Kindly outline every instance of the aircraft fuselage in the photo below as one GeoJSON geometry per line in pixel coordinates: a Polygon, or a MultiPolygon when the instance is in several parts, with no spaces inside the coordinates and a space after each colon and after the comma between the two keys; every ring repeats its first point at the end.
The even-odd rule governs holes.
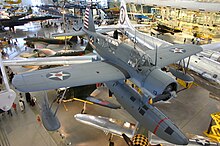
{"type": "Polygon", "coordinates": [[[131,79],[133,83],[140,87],[144,93],[152,97],[154,97],[161,94],[169,87],[171,88],[170,91],[176,91],[177,85],[176,81],[171,77],[167,74],[162,71],[156,66],[152,63],[152,59],[146,54],[142,55],[135,49],[133,47],[123,43],[120,43],[116,40],[109,37],[104,36],[100,34],[93,33],[93,35],[89,37],[92,38],[93,42],[93,47],[102,58],[107,62],[114,66],[120,70],[124,73],[126,77],[131,79]]]}

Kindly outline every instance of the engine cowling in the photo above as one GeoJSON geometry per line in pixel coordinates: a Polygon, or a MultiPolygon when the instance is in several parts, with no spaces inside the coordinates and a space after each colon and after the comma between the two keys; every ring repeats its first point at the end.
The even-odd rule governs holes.
{"type": "Polygon", "coordinates": [[[176,80],[166,73],[161,70],[162,69],[157,68],[155,69],[153,69],[150,73],[146,73],[146,77],[144,81],[143,86],[144,87],[143,92],[147,92],[147,94],[151,96],[153,98],[155,98],[160,95],[167,95],[163,100],[167,100],[171,98],[172,97],[174,92],[176,93],[177,89],[177,85],[178,87],[176,80]],[[169,93],[170,96],[168,96],[169,93]]]}

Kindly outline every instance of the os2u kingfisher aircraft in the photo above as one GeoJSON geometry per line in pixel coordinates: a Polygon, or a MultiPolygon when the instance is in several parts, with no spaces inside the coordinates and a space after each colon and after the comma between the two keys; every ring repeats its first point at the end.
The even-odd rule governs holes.
{"type": "Polygon", "coordinates": [[[23,92],[30,92],[54,89],[65,87],[70,87],[79,86],[97,83],[105,83],[107,86],[114,94],[119,103],[142,125],[159,137],[167,141],[175,144],[186,145],[189,141],[184,134],[179,130],[175,124],[158,109],[148,102],[151,98],[155,99],[168,100],[176,96],[177,88],[177,81],[160,69],[165,66],[183,59],[199,52],[203,50],[200,46],[192,45],[173,45],[154,50],[146,50],[144,53],[139,51],[133,46],[120,42],[108,36],[96,32],[90,7],[87,7],[85,14],[84,27],[74,35],[86,34],[92,47],[102,58],[103,60],[86,63],[35,71],[32,72],[15,75],[12,82],[16,89],[23,92]],[[140,94],[127,84],[125,82],[126,78],[130,80],[140,88],[142,89],[143,95],[140,94]]]}

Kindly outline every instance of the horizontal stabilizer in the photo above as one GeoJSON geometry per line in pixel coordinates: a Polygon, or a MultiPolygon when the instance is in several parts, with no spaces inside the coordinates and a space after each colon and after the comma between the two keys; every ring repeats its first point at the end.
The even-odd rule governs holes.
{"type": "Polygon", "coordinates": [[[113,109],[120,109],[121,107],[120,106],[115,104],[108,101],[106,101],[92,97],[92,96],[88,97],[85,99],[95,104],[97,104],[101,106],[107,107],[113,109]]]}
{"type": "Polygon", "coordinates": [[[183,72],[170,67],[169,70],[172,74],[174,76],[177,78],[178,78],[184,81],[190,83],[188,82],[193,82],[194,81],[194,77],[193,79],[190,75],[186,74],[183,72]]]}

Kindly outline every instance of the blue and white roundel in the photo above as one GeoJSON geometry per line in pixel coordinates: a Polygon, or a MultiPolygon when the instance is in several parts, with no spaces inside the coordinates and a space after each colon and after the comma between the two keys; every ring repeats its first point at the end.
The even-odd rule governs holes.
{"type": "Polygon", "coordinates": [[[57,71],[59,72],[52,72],[47,74],[46,77],[53,80],[64,80],[68,79],[71,75],[70,73],[62,71],[57,71]]]}

